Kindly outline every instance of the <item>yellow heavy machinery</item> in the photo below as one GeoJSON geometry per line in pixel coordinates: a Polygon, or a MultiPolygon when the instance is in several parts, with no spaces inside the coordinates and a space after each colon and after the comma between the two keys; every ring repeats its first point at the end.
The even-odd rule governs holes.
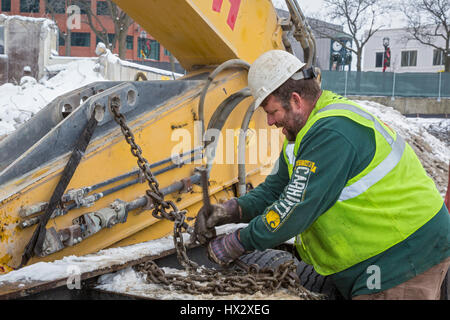
{"type": "MultiPolygon", "coordinates": [[[[208,168],[209,192],[213,204],[242,194],[262,181],[269,172],[281,149],[282,136],[278,130],[268,128],[263,110],[253,110],[251,94],[246,86],[248,66],[263,52],[273,49],[291,50],[287,34],[291,33],[302,45],[306,62],[312,66],[315,54],[314,40],[296,1],[286,0],[290,13],[290,19],[280,20],[270,0],[114,0],[117,5],[167,48],[187,71],[183,78],[167,81],[97,82],[58,97],[18,130],[0,142],[0,272],[5,273],[22,266],[42,261],[52,261],[68,255],[85,255],[105,248],[128,245],[159,238],[173,232],[173,221],[164,215],[175,206],[193,218],[202,204],[199,167],[208,168]],[[163,206],[153,200],[164,198],[163,206]]],[[[188,220],[179,222],[187,229],[188,220]]]]}

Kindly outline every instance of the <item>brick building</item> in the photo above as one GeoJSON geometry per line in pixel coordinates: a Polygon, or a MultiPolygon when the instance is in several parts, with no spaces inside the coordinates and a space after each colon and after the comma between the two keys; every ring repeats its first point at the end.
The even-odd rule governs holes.
{"type": "MultiPolygon", "coordinates": [[[[144,62],[146,64],[153,62],[170,62],[170,53],[157,41],[148,34],[136,23],[132,23],[128,31],[126,45],[127,49],[125,58],[128,60],[144,62]]],[[[87,22],[86,11],[81,9],[81,21],[80,28],[72,27],[70,36],[71,42],[71,47],[70,56],[76,56],[83,57],[96,56],[95,51],[96,45],[100,40],[92,30],[87,22]]],[[[42,17],[53,19],[45,0],[0,0],[0,13],[8,15],[17,15],[37,18],[42,17]]],[[[67,32],[67,19],[66,8],[60,4],[66,2],[63,0],[47,0],[51,3],[54,2],[58,4],[55,11],[54,17],[58,26],[60,34],[59,39],[59,55],[66,55],[65,39],[62,35],[67,32]]],[[[112,40],[114,36],[114,25],[109,15],[106,1],[90,0],[90,5],[92,12],[97,15],[98,19],[108,32],[108,37],[112,40]]],[[[118,49],[116,45],[114,52],[117,53],[118,49]]]]}

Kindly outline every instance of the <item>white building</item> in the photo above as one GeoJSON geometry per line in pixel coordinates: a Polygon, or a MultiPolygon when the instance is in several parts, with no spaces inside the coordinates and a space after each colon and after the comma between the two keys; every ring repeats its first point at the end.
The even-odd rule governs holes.
{"type": "MultiPolygon", "coordinates": [[[[438,72],[444,70],[443,52],[437,50],[431,46],[422,44],[418,41],[408,39],[410,36],[405,28],[387,29],[377,31],[369,40],[364,48],[363,59],[363,71],[383,71],[383,66],[384,54],[385,50],[383,43],[383,38],[389,38],[389,45],[391,53],[390,67],[386,68],[386,72],[438,72]]],[[[435,44],[439,47],[444,47],[444,38],[436,38],[435,44]]]]}

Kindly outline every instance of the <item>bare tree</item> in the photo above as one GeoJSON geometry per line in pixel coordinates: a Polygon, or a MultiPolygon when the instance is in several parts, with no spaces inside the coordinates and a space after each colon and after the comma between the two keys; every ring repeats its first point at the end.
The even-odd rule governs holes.
{"type": "Polygon", "coordinates": [[[340,43],[344,47],[348,50],[356,54],[357,60],[356,65],[357,71],[361,71],[363,49],[368,41],[383,25],[378,23],[378,19],[390,7],[384,1],[380,0],[324,0],[324,6],[328,9],[323,15],[333,23],[339,23],[344,26],[344,31],[348,33],[352,39],[353,45],[350,47],[346,45],[346,42],[337,37],[341,31],[335,28],[331,24],[325,25],[320,28],[315,30],[320,36],[329,38],[340,43]]]}
{"type": "MultiPolygon", "coordinates": [[[[119,56],[120,58],[124,59],[126,54],[126,39],[129,28],[134,21],[122,10],[113,2],[110,0],[106,0],[107,8],[101,8],[105,11],[103,16],[108,18],[114,23],[114,37],[109,39],[107,28],[103,25],[102,21],[97,14],[92,11],[91,2],[87,0],[74,0],[75,4],[79,5],[86,13],[86,21],[82,21],[87,23],[96,35],[111,51],[115,49],[117,44],[119,56]]],[[[96,5],[100,5],[98,1],[96,5]]]]}
{"type": "Polygon", "coordinates": [[[436,49],[438,55],[442,54],[443,60],[445,67],[445,72],[450,72],[450,4],[449,0],[410,0],[406,1],[402,1],[401,8],[407,20],[408,26],[409,39],[413,39],[425,45],[430,46],[436,49]]]}

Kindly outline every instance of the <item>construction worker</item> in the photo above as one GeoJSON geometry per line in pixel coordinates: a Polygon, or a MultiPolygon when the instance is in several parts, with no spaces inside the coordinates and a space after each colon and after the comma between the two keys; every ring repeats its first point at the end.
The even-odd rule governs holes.
{"type": "Polygon", "coordinates": [[[255,100],[255,107],[261,106],[267,114],[268,124],[281,127],[286,138],[276,166],[263,183],[243,196],[229,200],[223,204],[215,204],[211,213],[207,214],[203,208],[199,211],[194,228],[193,240],[206,244],[210,259],[221,265],[226,265],[250,251],[272,248],[295,237],[295,245],[301,260],[310,265],[321,275],[330,277],[343,296],[348,299],[439,299],[441,286],[450,264],[450,216],[434,183],[427,175],[414,151],[397,133],[356,103],[332,92],[320,89],[312,68],[306,68],[304,63],[286,51],[274,50],[262,54],[251,66],[248,76],[248,84],[255,100]],[[215,226],[248,221],[247,226],[229,234],[210,239],[208,235],[215,226]]]}

